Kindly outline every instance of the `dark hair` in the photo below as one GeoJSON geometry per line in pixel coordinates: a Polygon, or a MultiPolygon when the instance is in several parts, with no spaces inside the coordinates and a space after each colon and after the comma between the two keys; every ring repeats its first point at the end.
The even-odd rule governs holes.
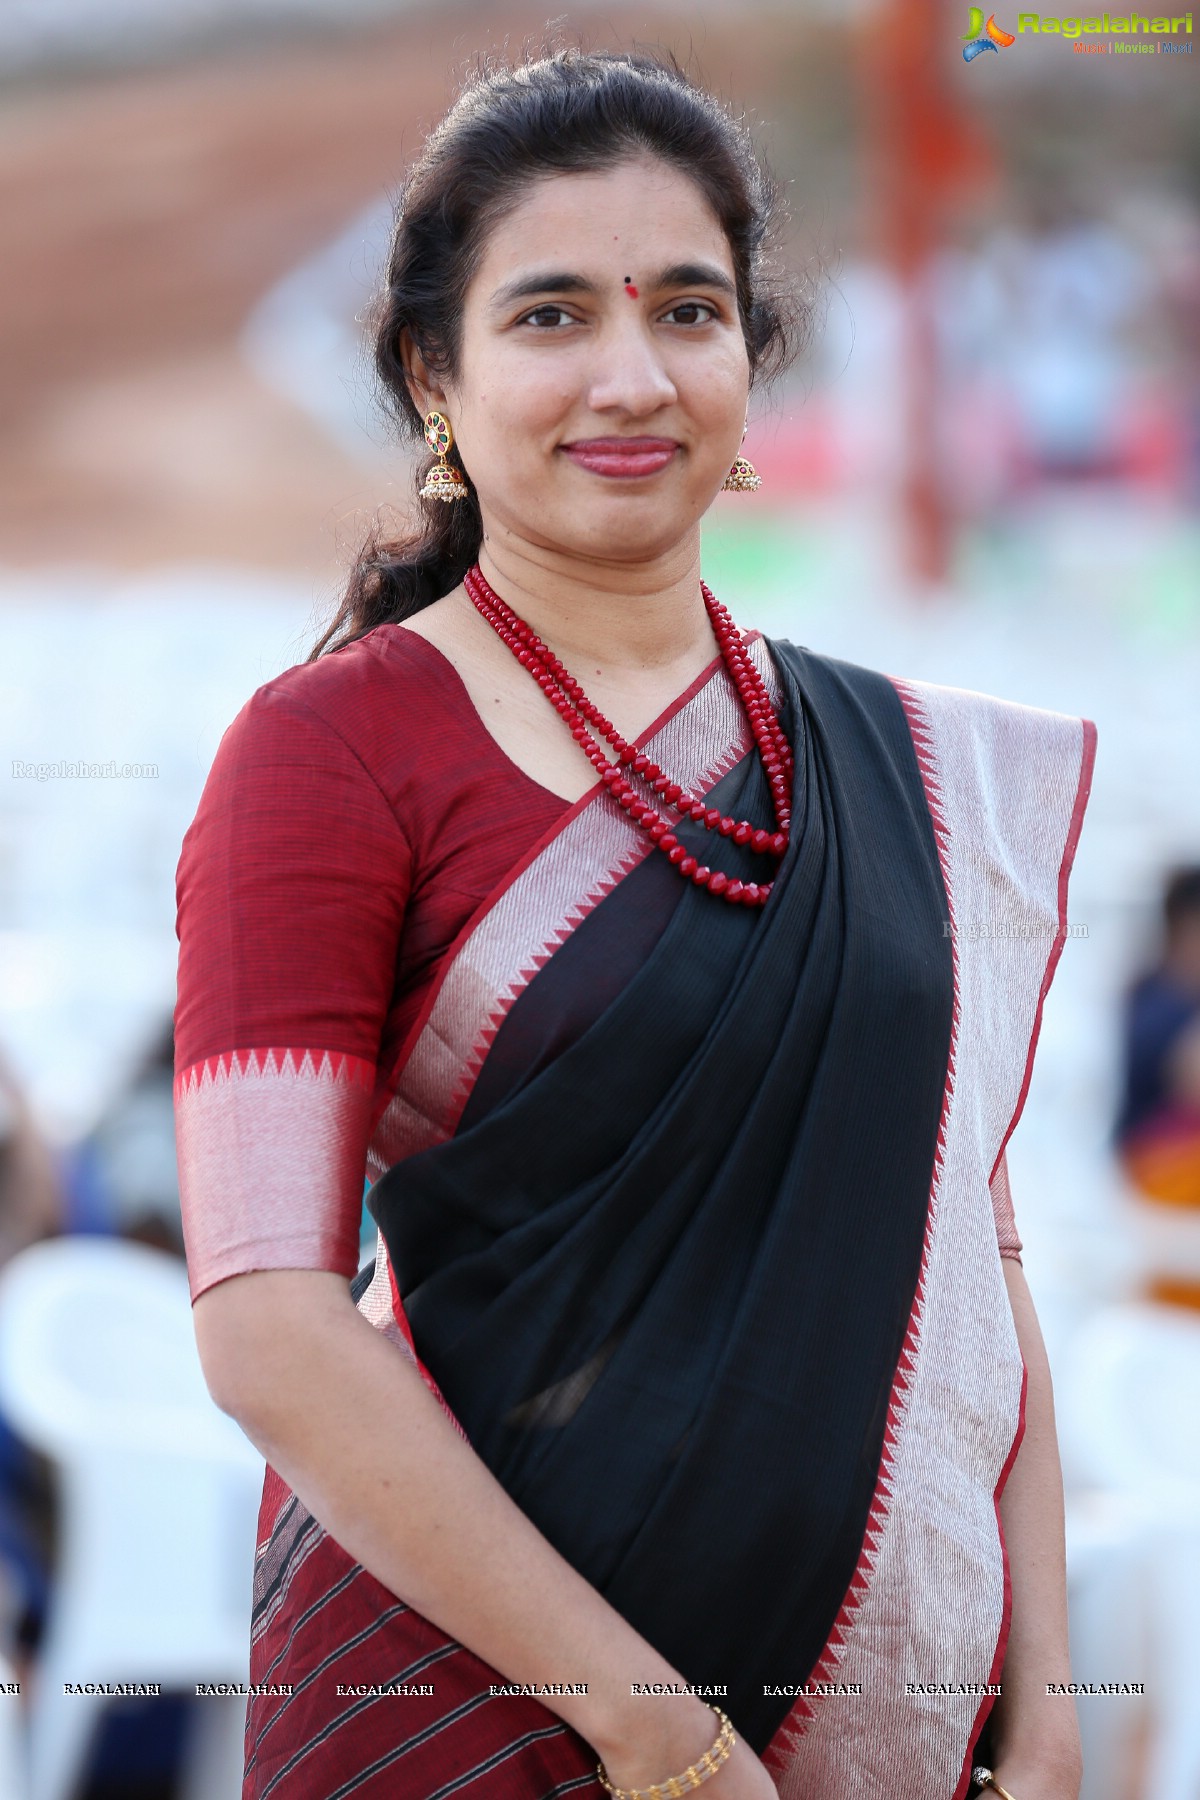
{"type": "MultiPolygon", "coordinates": [[[[400,346],[406,329],[429,368],[454,373],[464,298],[490,228],[540,177],[605,168],[644,151],[661,158],[690,175],[707,197],[728,238],[752,377],[777,374],[792,361],[799,346],[788,288],[768,261],[769,236],[777,203],[776,185],[757,159],[747,129],[666,56],[564,49],[518,66],[484,70],[472,79],[427,141],[401,192],[383,292],[376,304],[374,363],[386,406],[404,433],[419,440],[423,424],[404,377],[400,346]]],[[[482,530],[478,498],[472,489],[454,504],[418,498],[420,527],[403,541],[389,541],[378,526],[357,559],[342,605],[307,660],[352,641],[383,622],[402,620],[454,589],[478,555],[482,530]]],[[[455,448],[449,459],[464,473],[455,448]]]]}

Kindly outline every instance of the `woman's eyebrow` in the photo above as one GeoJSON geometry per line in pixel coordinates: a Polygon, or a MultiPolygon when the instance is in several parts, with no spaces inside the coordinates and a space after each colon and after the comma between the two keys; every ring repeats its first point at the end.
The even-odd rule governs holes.
{"type": "MultiPolygon", "coordinates": [[[[499,312],[518,301],[544,294],[578,293],[593,295],[598,292],[596,284],[580,274],[562,270],[549,269],[530,273],[505,284],[493,294],[489,309],[499,312]]],[[[703,286],[716,289],[736,299],[736,288],[732,279],[715,265],[698,262],[682,262],[663,268],[646,284],[652,291],[667,287],[703,286]]]]}
{"type": "Polygon", "coordinates": [[[717,289],[732,298],[736,298],[736,286],[730,276],[714,265],[697,262],[684,262],[669,266],[653,277],[650,286],[654,288],[703,286],[717,289]]]}
{"type": "Polygon", "coordinates": [[[552,293],[596,293],[596,285],[579,274],[559,270],[533,271],[508,283],[494,292],[490,304],[491,310],[501,311],[514,302],[541,294],[552,293]]]}

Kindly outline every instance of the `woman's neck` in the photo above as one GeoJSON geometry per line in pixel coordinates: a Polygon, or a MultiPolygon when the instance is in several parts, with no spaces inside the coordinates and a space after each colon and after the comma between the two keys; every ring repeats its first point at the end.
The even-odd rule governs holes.
{"type": "Polygon", "coordinates": [[[700,590],[699,531],[661,556],[641,563],[607,563],[488,537],[478,558],[484,578],[574,672],[601,671],[608,675],[670,669],[711,657],[716,646],[700,590]]]}

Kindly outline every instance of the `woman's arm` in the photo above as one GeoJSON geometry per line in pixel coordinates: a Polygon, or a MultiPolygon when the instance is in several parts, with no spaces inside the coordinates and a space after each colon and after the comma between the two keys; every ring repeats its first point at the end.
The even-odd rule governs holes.
{"type": "MultiPolygon", "coordinates": [[[[271,1270],[231,1277],[200,1294],[193,1311],[202,1364],[211,1392],[334,1539],[383,1584],[515,1683],[588,1682],[588,1694],[547,1697],[547,1704],[591,1744],[619,1786],[644,1786],[680,1772],[713,1743],[719,1721],[696,1695],[630,1696],[630,1682],[680,1682],[684,1680],[548,1542],[461,1437],[411,1362],[357,1312],[343,1277],[319,1270],[271,1270]]],[[[715,1800],[773,1800],[775,1784],[740,1737],[736,1750],[707,1788],[715,1800]]]]}
{"type": "Polygon", "coordinates": [[[1002,1262],[1018,1338],[1027,1369],[1025,1433],[999,1505],[1009,1555],[1012,1592],[1012,1619],[1002,1678],[1003,1693],[995,1708],[996,1778],[1019,1800],[1077,1800],[1082,1773],[1079,1735],[1073,1700],[1046,1692],[1047,1684],[1070,1681],[1066,1591],[1063,1488],[1055,1428],[1051,1377],[1041,1332],[1023,1269],[1014,1257],[1004,1256],[1002,1262]]]}

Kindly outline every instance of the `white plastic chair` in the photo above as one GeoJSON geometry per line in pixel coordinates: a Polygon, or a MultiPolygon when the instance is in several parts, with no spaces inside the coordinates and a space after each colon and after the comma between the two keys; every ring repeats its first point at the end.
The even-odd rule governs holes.
{"type": "MultiPolygon", "coordinates": [[[[1122,1497],[1091,1492],[1068,1499],[1066,1515],[1067,1591],[1073,1678],[1080,1681],[1144,1681],[1150,1652],[1146,1595],[1150,1539],[1144,1514],[1125,1505],[1122,1497]]],[[[1140,1793],[1139,1760],[1145,1735],[1148,1700],[1140,1695],[1081,1698],[1076,1707],[1082,1744],[1084,1771],[1081,1800],[1128,1800],[1140,1793]]]]}
{"type": "MultiPolygon", "coordinates": [[[[1112,1537],[1105,1579],[1113,1593],[1107,1614],[1114,1628],[1089,1643],[1089,1662],[1101,1655],[1115,1667],[1079,1669],[1080,1678],[1124,1680],[1130,1647],[1143,1635],[1148,1703],[1153,1720],[1143,1792],[1148,1800],[1200,1800],[1200,1594],[1200,1436],[1196,1396],[1200,1393],[1200,1319],[1179,1309],[1135,1303],[1097,1311],[1077,1333],[1057,1379],[1059,1427],[1065,1450],[1084,1479],[1107,1500],[1112,1537]],[[1140,1619],[1132,1620],[1130,1570],[1141,1598],[1140,1619]]],[[[1092,1699],[1088,1708],[1111,1707],[1114,1701],[1092,1699]]]]}
{"type": "MultiPolygon", "coordinates": [[[[251,1581],[262,1459],[207,1394],[195,1345],[185,1270],[175,1259],[135,1244],[78,1237],[39,1244],[18,1255],[0,1274],[0,1401],[17,1431],[56,1462],[60,1479],[60,1561],[32,1703],[30,1727],[30,1800],[71,1800],[86,1767],[104,1697],[64,1695],[64,1682],[152,1682],[193,1694],[195,1682],[247,1681],[251,1581]]],[[[243,1701],[197,1700],[196,1763],[205,1768],[204,1800],[236,1800],[242,1768],[238,1735],[243,1701]]]]}

